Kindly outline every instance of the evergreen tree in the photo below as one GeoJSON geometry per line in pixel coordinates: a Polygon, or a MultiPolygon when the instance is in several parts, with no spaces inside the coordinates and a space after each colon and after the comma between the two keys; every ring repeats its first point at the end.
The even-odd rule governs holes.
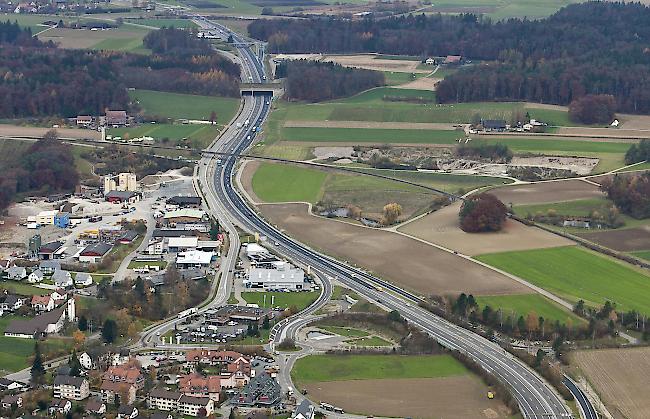
{"type": "Polygon", "coordinates": [[[31,369],[31,383],[34,385],[39,385],[44,383],[45,370],[39,343],[38,340],[35,344],[34,351],[35,354],[31,369]]]}
{"type": "Polygon", "coordinates": [[[78,329],[83,332],[84,331],[88,330],[88,322],[86,317],[84,316],[86,315],[80,315],[78,321],[78,329]]]}
{"type": "Polygon", "coordinates": [[[102,337],[106,343],[113,343],[117,336],[117,325],[115,321],[111,319],[106,319],[103,325],[101,335],[102,333],[102,337]]]}
{"type": "Polygon", "coordinates": [[[81,365],[76,353],[74,350],[69,360],[68,365],[70,368],[70,375],[75,377],[79,377],[81,374],[81,365]]]}

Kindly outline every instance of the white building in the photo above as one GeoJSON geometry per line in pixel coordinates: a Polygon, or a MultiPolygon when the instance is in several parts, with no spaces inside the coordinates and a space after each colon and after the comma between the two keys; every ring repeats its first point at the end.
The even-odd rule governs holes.
{"type": "Polygon", "coordinates": [[[64,375],[59,375],[55,378],[53,387],[54,391],[54,397],[71,400],[82,400],[86,398],[90,395],[89,384],[85,378],[81,377],[76,377],[64,375]]]}
{"type": "Polygon", "coordinates": [[[44,275],[42,271],[39,269],[37,269],[32,272],[31,272],[27,278],[27,282],[32,283],[40,283],[43,279],[44,275]]]}
{"type": "Polygon", "coordinates": [[[294,291],[300,291],[310,288],[309,283],[305,282],[304,273],[302,269],[296,268],[286,262],[275,269],[255,268],[251,268],[248,278],[244,279],[243,283],[246,288],[261,288],[267,290],[275,290],[286,289],[294,291]]]}
{"type": "Polygon", "coordinates": [[[47,211],[43,211],[37,214],[35,222],[38,224],[43,225],[54,225],[54,219],[56,215],[57,215],[59,211],[55,210],[51,210],[47,211]]]}
{"type": "Polygon", "coordinates": [[[160,388],[154,388],[149,394],[147,401],[150,409],[165,411],[174,411],[178,409],[178,402],[181,396],[181,392],[172,391],[160,388]]]}
{"type": "Polygon", "coordinates": [[[84,352],[78,356],[79,361],[81,366],[86,370],[90,370],[93,369],[94,365],[92,359],[88,353],[84,352]]]}
{"type": "Polygon", "coordinates": [[[176,261],[177,266],[181,268],[197,268],[206,267],[210,266],[212,259],[214,256],[214,252],[206,252],[195,250],[189,251],[178,253],[176,261]]]}
{"type": "Polygon", "coordinates": [[[76,286],[81,286],[85,287],[89,286],[93,284],[93,280],[92,276],[88,273],[86,273],[80,272],[82,273],[77,273],[74,282],[76,286]]]}
{"type": "Polygon", "coordinates": [[[169,237],[167,245],[169,252],[177,252],[191,250],[195,250],[198,245],[198,237],[194,236],[189,237],[169,237]]]}
{"type": "Polygon", "coordinates": [[[63,270],[59,269],[54,272],[52,276],[52,280],[57,288],[67,288],[72,287],[73,283],[72,277],[70,272],[63,270]]]}
{"type": "Polygon", "coordinates": [[[194,397],[190,396],[182,395],[178,402],[178,411],[183,415],[192,416],[194,417],[198,416],[199,412],[202,408],[205,409],[205,416],[210,416],[214,411],[214,402],[212,399],[205,397],[194,397]]]}
{"type": "Polygon", "coordinates": [[[267,249],[255,243],[250,243],[246,245],[246,253],[247,257],[249,257],[266,256],[270,254],[267,249]]]}

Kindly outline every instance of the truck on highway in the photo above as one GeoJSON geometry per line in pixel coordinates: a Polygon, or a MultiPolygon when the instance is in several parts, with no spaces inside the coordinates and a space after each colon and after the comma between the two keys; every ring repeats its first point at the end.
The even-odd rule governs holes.
{"type": "Polygon", "coordinates": [[[244,126],[248,126],[250,123],[249,119],[246,119],[244,123],[244,126]]]}
{"type": "Polygon", "coordinates": [[[180,319],[186,317],[190,315],[195,314],[198,312],[198,308],[194,307],[182,311],[178,313],[178,318],[180,319]]]}

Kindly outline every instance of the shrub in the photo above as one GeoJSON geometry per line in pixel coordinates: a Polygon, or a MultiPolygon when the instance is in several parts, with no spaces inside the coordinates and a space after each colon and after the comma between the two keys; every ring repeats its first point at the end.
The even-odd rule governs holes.
{"type": "Polygon", "coordinates": [[[482,193],[477,195],[469,197],[464,201],[459,214],[461,229],[466,232],[478,232],[499,231],[506,219],[507,211],[506,207],[494,194],[482,193]]]}

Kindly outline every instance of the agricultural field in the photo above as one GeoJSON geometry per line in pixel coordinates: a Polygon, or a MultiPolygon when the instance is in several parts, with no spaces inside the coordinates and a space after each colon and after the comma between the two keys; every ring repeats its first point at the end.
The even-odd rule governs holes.
{"type": "MultiPolygon", "coordinates": [[[[31,339],[13,338],[4,336],[4,331],[8,324],[14,319],[19,318],[18,316],[4,316],[0,318],[0,371],[9,372],[15,372],[20,370],[29,366],[29,361],[34,352],[34,347],[35,341],[31,339]]],[[[46,355],[64,354],[68,352],[72,346],[72,342],[64,339],[50,338],[40,343],[42,352],[46,355]]]]}
{"type": "Polygon", "coordinates": [[[533,312],[538,316],[544,317],[545,321],[552,322],[558,321],[562,324],[566,324],[569,320],[573,326],[586,322],[586,321],[563,307],[541,295],[537,294],[524,294],[520,295],[496,296],[480,296],[476,299],[481,311],[487,304],[495,310],[501,309],[505,315],[516,319],[520,316],[526,317],[529,313],[533,312]]]}
{"type": "Polygon", "coordinates": [[[208,121],[212,111],[216,112],[217,118],[217,125],[223,126],[232,120],[236,113],[240,105],[240,100],[236,98],[208,96],[163,92],[147,90],[131,90],[129,94],[130,99],[135,102],[142,108],[142,112],[146,115],[164,117],[174,119],[188,119],[208,121]]]}
{"type": "Polygon", "coordinates": [[[374,274],[406,288],[425,294],[446,295],[464,292],[479,295],[500,295],[528,293],[531,289],[495,271],[413,239],[388,231],[363,227],[338,221],[310,215],[305,204],[258,205],[259,211],[272,223],[277,225],[289,235],[323,252],[357,266],[363,266],[374,274]]]}
{"type": "Polygon", "coordinates": [[[461,364],[449,355],[411,356],[387,355],[353,355],[349,356],[329,355],[313,355],[298,359],[292,372],[293,381],[298,387],[308,390],[309,397],[316,402],[324,401],[342,408],[347,412],[368,415],[375,415],[401,417],[406,416],[428,418],[434,410],[436,417],[483,417],[498,418],[509,417],[509,412],[499,401],[486,399],[487,387],[461,364]],[[391,397],[383,397],[387,388],[390,388],[391,397]],[[462,403],[449,403],[449,399],[462,400],[462,403]]]}
{"type": "Polygon", "coordinates": [[[181,29],[188,29],[197,28],[197,25],[190,19],[157,18],[129,18],[125,19],[125,23],[129,23],[137,25],[159,28],[166,27],[173,27],[181,29]]]}
{"type": "Polygon", "coordinates": [[[476,257],[476,259],[520,277],[563,298],[568,301],[574,303],[581,299],[591,306],[600,307],[608,300],[616,304],[617,310],[636,310],[650,315],[650,276],[631,266],[588,250],[573,246],[557,248],[488,254],[476,257]]]}
{"type": "Polygon", "coordinates": [[[580,2],[579,0],[545,0],[539,1],[521,0],[444,0],[441,2],[437,2],[429,9],[433,12],[452,13],[460,13],[464,12],[473,13],[482,13],[496,20],[505,19],[516,17],[527,17],[531,19],[539,19],[551,15],[561,8],[567,5],[580,2]]]}
{"type": "Polygon", "coordinates": [[[286,128],[281,129],[281,141],[308,142],[333,142],[361,144],[365,143],[382,144],[394,144],[409,143],[418,144],[422,143],[431,144],[452,144],[457,142],[459,138],[464,138],[464,133],[453,130],[432,130],[410,129],[378,129],[370,128],[366,129],[356,128],[300,128],[296,127],[286,128]]]}
{"type": "MultiPolygon", "coordinates": [[[[386,179],[331,170],[322,170],[284,164],[248,162],[242,174],[243,185],[253,199],[268,203],[287,202],[308,202],[314,204],[320,201],[329,202],[342,207],[351,204],[358,206],[368,216],[380,218],[383,210],[383,206],[391,202],[396,202],[403,206],[402,218],[406,219],[427,209],[437,194],[420,187],[386,179]]],[[[442,190],[453,192],[490,184],[496,184],[503,180],[496,178],[473,176],[457,176],[428,173],[397,173],[400,171],[383,171],[360,168],[360,172],[380,173],[385,175],[415,182],[442,190]]]]}
{"type": "Polygon", "coordinates": [[[278,307],[282,309],[286,309],[295,306],[299,311],[307,307],[318,298],[320,294],[318,291],[310,292],[254,292],[242,292],[242,298],[249,304],[257,304],[261,307],[267,308],[278,307]],[[273,299],[273,305],[271,302],[273,299]]]}
{"type": "Polygon", "coordinates": [[[599,186],[579,180],[568,180],[570,181],[552,182],[507,186],[491,190],[491,192],[507,205],[512,205],[515,209],[521,206],[544,204],[540,207],[546,207],[560,202],[588,200],[602,200],[604,196],[599,186]]]}
{"type": "Polygon", "coordinates": [[[601,245],[618,251],[625,252],[645,251],[650,250],[650,220],[635,220],[630,217],[625,218],[640,222],[645,222],[646,225],[634,228],[612,230],[606,231],[585,232],[575,233],[579,236],[601,245]]]}
{"type": "Polygon", "coordinates": [[[631,254],[637,257],[650,261],[650,249],[649,251],[645,251],[633,252],[631,254]]]}
{"type": "Polygon", "coordinates": [[[459,226],[458,215],[461,203],[457,202],[404,225],[398,228],[398,231],[467,255],[473,256],[485,253],[487,249],[492,252],[497,252],[549,248],[572,245],[572,241],[537,228],[531,227],[510,219],[506,220],[502,230],[497,232],[475,234],[462,231],[459,226]]]}
{"type": "Polygon", "coordinates": [[[148,136],[152,137],[163,146],[172,146],[176,143],[180,143],[195,148],[204,148],[208,145],[215,139],[219,132],[216,126],[200,124],[145,124],[135,127],[113,128],[106,132],[114,137],[119,136],[123,139],[130,138],[136,138],[144,136],[148,136]]]}
{"type": "Polygon", "coordinates": [[[117,28],[106,30],[100,30],[94,31],[87,29],[54,28],[39,35],[39,39],[43,41],[52,41],[62,48],[79,49],[83,49],[88,48],[92,49],[118,51],[130,52],[146,54],[150,52],[143,45],[142,41],[144,37],[150,30],[139,26],[124,24],[117,28]]]}
{"type": "Polygon", "coordinates": [[[628,348],[576,351],[571,354],[571,364],[576,366],[586,377],[589,382],[595,389],[611,413],[616,417],[623,417],[633,419],[640,419],[650,417],[650,400],[647,396],[647,391],[650,384],[650,348],[646,347],[639,348],[628,348]]]}

